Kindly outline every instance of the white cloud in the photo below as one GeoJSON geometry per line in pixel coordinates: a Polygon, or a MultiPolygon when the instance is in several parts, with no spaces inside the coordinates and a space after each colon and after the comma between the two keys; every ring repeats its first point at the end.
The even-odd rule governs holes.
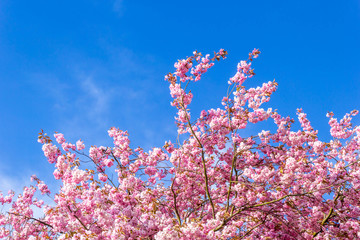
{"type": "Polygon", "coordinates": [[[119,46],[115,46],[105,41],[100,41],[105,57],[99,58],[91,58],[73,50],[69,52],[63,51],[59,59],[67,64],[58,64],[64,68],[61,72],[48,72],[32,74],[29,79],[40,91],[48,105],[52,104],[53,108],[44,109],[44,113],[54,119],[45,130],[50,134],[55,131],[64,133],[67,140],[74,142],[80,138],[85,141],[86,146],[111,144],[111,140],[107,134],[107,130],[113,126],[129,131],[134,143],[149,148],[154,145],[163,144],[169,134],[176,137],[176,130],[171,116],[171,121],[167,127],[165,122],[159,126],[158,122],[153,120],[158,114],[162,115],[162,111],[159,106],[164,103],[158,103],[157,97],[168,96],[168,89],[163,79],[163,74],[156,63],[156,59],[152,55],[136,54],[130,49],[119,46]],[[148,119],[151,115],[155,115],[152,119],[148,119]]]}
{"type": "Polygon", "coordinates": [[[123,4],[123,0],[115,0],[113,4],[113,9],[120,17],[123,13],[123,8],[124,8],[123,4]]]}
{"type": "Polygon", "coordinates": [[[109,105],[109,99],[111,96],[111,92],[103,89],[98,85],[89,77],[88,77],[81,81],[81,85],[83,92],[79,100],[81,101],[81,100],[85,99],[85,101],[90,100],[90,101],[86,103],[90,105],[86,106],[86,107],[89,111],[90,116],[98,116],[108,111],[107,110],[109,105]]]}
{"type": "Polygon", "coordinates": [[[1,172],[0,177],[0,185],[1,187],[0,191],[4,192],[2,193],[4,194],[8,194],[6,193],[10,190],[16,191],[14,192],[18,193],[22,192],[24,185],[30,183],[29,179],[21,178],[20,180],[18,176],[9,176],[1,172]]]}

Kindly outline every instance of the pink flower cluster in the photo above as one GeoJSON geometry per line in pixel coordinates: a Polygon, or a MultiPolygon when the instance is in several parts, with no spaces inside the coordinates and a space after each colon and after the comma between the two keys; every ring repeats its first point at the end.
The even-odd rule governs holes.
{"type": "Polygon", "coordinates": [[[192,116],[189,107],[194,96],[188,89],[192,82],[196,82],[214,65],[215,61],[226,58],[227,52],[222,49],[212,57],[195,51],[194,55],[175,63],[175,72],[165,76],[170,84],[170,93],[173,99],[171,105],[178,109],[175,118],[179,134],[183,134],[176,142],[166,141],[164,147],[155,147],[148,151],[141,148],[132,149],[127,131],[111,128],[108,132],[114,143],[112,147],[93,146],[88,149],[88,154],[83,153],[85,146],[81,139],[74,144],[66,142],[63,134],[55,133],[56,144],[42,130],[37,141],[43,144],[43,152],[48,161],[55,164],[54,176],[60,183],[60,189],[51,189],[36,176],[31,176],[35,186],[25,187],[15,200],[13,190],[5,196],[0,192],[0,203],[5,209],[0,215],[0,238],[9,239],[184,239],[360,239],[360,161],[359,157],[360,141],[360,126],[354,126],[351,119],[359,112],[353,111],[338,122],[333,113],[328,113],[331,137],[330,141],[321,140],[303,111],[299,109],[297,113],[300,128],[293,127],[295,120],[282,116],[271,108],[265,109],[261,106],[269,101],[278,86],[275,81],[265,83],[255,88],[244,88],[243,82],[254,76],[253,61],[261,54],[258,49],[252,50],[247,61],[240,61],[235,75],[228,83],[231,91],[222,99],[222,108],[203,110],[198,118],[192,116]],[[261,130],[250,137],[241,130],[263,121],[274,122],[275,131],[261,130]],[[35,197],[36,191],[51,197],[53,202],[48,205],[35,197]],[[40,218],[33,213],[35,208],[41,209],[44,215],[40,218]]]}

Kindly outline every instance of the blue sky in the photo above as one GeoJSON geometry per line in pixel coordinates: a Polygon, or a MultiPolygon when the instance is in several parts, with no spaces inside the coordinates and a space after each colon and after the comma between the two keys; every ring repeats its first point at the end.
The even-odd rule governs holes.
{"type": "MultiPolygon", "coordinates": [[[[256,77],[245,85],[255,87],[275,78],[280,86],[267,106],[278,109],[279,113],[295,117],[296,109],[303,108],[315,128],[319,129],[322,140],[329,140],[326,112],[332,110],[337,118],[354,109],[360,109],[360,4],[359,0],[335,1],[238,1],[118,1],[91,0],[63,1],[33,1],[1,0],[0,8],[0,189],[7,191],[10,186],[19,189],[34,172],[42,179],[52,181],[53,166],[47,163],[37,139],[38,132],[42,129],[51,135],[56,131],[64,133],[67,139],[74,142],[81,138],[88,147],[92,145],[111,145],[111,140],[107,135],[107,130],[113,126],[129,131],[133,147],[141,146],[148,149],[153,146],[162,146],[165,140],[177,138],[174,118],[175,110],[171,108],[168,86],[163,76],[173,70],[173,64],[176,60],[190,55],[195,49],[204,53],[211,53],[223,47],[229,52],[228,58],[215,66],[200,82],[193,86],[194,102],[191,107],[195,116],[203,109],[219,107],[221,98],[226,92],[228,79],[235,74],[237,61],[247,58],[247,53],[257,47],[263,52],[254,64],[256,77]]],[[[273,125],[270,121],[263,126],[273,125]]]]}

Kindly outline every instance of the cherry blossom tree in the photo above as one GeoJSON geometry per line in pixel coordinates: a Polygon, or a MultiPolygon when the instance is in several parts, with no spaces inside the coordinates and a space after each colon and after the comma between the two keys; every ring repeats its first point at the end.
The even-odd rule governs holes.
{"type": "Polygon", "coordinates": [[[297,113],[300,129],[294,131],[293,118],[281,116],[276,110],[261,108],[262,104],[268,102],[278,86],[274,80],[255,88],[244,88],[243,83],[254,76],[253,61],[261,53],[257,49],[253,50],[246,61],[240,61],[235,75],[228,81],[229,91],[222,100],[222,108],[203,110],[198,118],[194,118],[189,109],[193,96],[188,87],[199,80],[218,60],[226,58],[227,52],[222,49],[211,57],[195,51],[192,56],[175,63],[175,72],[164,77],[169,83],[172,100],[171,105],[177,109],[176,121],[179,137],[177,142],[166,141],[163,147],[154,147],[149,152],[141,148],[131,148],[128,132],[113,127],[108,132],[114,143],[112,147],[91,146],[86,154],[84,143],[79,140],[75,144],[67,142],[61,133],[54,134],[54,140],[41,131],[38,138],[48,162],[55,165],[54,176],[60,183],[60,189],[55,192],[36,176],[32,176],[33,186],[27,186],[16,198],[13,191],[0,195],[0,202],[5,210],[0,215],[0,238],[15,239],[355,239],[360,238],[360,166],[359,161],[360,127],[351,125],[352,118],[359,112],[354,110],[338,121],[332,113],[328,113],[332,141],[324,142],[319,140],[317,131],[311,125],[305,114],[300,108],[297,113]],[[266,120],[276,129],[272,132],[264,130],[249,137],[244,136],[242,129],[266,120]],[[50,196],[54,203],[47,204],[36,198],[36,192],[50,196]],[[34,208],[43,209],[43,217],[35,217],[34,208]],[[90,170],[84,167],[86,159],[92,163],[90,170]]]}

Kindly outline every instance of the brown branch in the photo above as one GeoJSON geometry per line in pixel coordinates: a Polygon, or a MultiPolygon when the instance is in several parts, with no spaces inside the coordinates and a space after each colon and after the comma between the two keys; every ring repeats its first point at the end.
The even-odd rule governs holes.
{"type": "Polygon", "coordinates": [[[212,200],[209,189],[209,184],[207,172],[206,166],[205,157],[203,146],[202,144],[196,135],[193,129],[192,130],[192,126],[186,110],[184,106],[182,104],[183,110],[184,110],[186,114],[185,114],[187,122],[193,136],[197,141],[202,150],[201,154],[203,167],[203,171],[205,180],[205,188],[206,194],[209,199],[212,209],[212,213],[214,220],[215,218],[215,207],[212,200]]]}
{"type": "Polygon", "coordinates": [[[263,220],[263,221],[253,227],[246,232],[240,239],[242,239],[252,232],[254,230],[265,222],[265,220],[263,220]]]}
{"type": "Polygon", "coordinates": [[[84,228],[85,230],[89,230],[84,224],[75,214],[76,213],[72,211],[69,206],[67,206],[70,212],[74,214],[73,215],[79,222],[84,228]]]}
{"type": "MultiPolygon", "coordinates": [[[[323,231],[322,226],[324,226],[333,215],[334,211],[334,210],[333,206],[329,211],[327,215],[324,218],[320,225],[320,230],[312,235],[314,239],[317,235],[323,231]]],[[[338,193],[337,192],[336,198],[334,200],[334,205],[335,205],[338,199],[341,195],[338,193]]]]}
{"type": "Polygon", "coordinates": [[[301,196],[312,193],[310,191],[309,193],[295,194],[289,194],[277,199],[270,201],[254,205],[242,208],[243,209],[240,209],[233,214],[231,215],[227,218],[223,220],[222,224],[221,224],[217,227],[212,230],[214,231],[218,231],[222,229],[231,219],[241,212],[252,208],[259,207],[267,205],[278,202],[288,197],[295,196],[301,196]]]}
{"type": "MultiPolygon", "coordinates": [[[[230,173],[229,182],[229,186],[227,196],[227,201],[226,212],[227,212],[229,208],[230,198],[232,183],[231,185],[232,181],[232,175],[234,170],[237,153],[236,155],[235,153],[232,160],[232,164],[230,173]]],[[[234,152],[236,151],[236,147],[234,147],[234,152]]]]}
{"type": "Polygon", "coordinates": [[[177,207],[176,196],[175,192],[173,188],[173,185],[175,181],[176,177],[175,177],[171,185],[171,190],[173,194],[174,202],[175,214],[177,218],[177,220],[180,226],[182,225],[181,220],[177,207]]]}
{"type": "MultiPolygon", "coordinates": [[[[237,156],[241,154],[244,151],[242,151],[235,153],[236,151],[236,147],[234,143],[234,155],[232,161],[232,165],[229,180],[229,186],[227,196],[227,203],[226,212],[228,211],[230,204],[230,196],[232,184],[231,183],[235,181],[232,181],[232,174],[235,169],[236,177],[236,182],[238,181],[238,177],[237,172],[235,166],[237,156]]],[[[233,212],[234,207],[233,205],[232,212],[233,212]]]]}
{"type": "Polygon", "coordinates": [[[45,222],[35,218],[26,216],[24,215],[19,214],[11,212],[8,212],[8,213],[16,216],[23,217],[30,220],[34,220],[42,224],[51,228],[53,228],[53,226],[45,222]]]}
{"type": "MultiPolygon", "coordinates": [[[[235,180],[238,181],[238,177],[239,177],[237,169],[236,168],[234,169],[235,173],[235,178],[236,176],[235,180]]],[[[231,211],[231,215],[232,215],[235,208],[235,205],[233,205],[231,211]]],[[[235,198],[239,197],[238,196],[238,192],[236,190],[235,194],[235,198]]]]}

